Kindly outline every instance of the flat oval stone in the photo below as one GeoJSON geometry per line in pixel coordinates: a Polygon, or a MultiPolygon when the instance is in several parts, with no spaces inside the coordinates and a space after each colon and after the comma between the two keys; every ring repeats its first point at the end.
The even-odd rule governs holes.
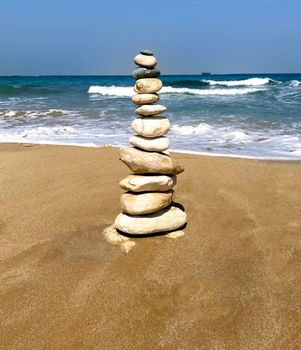
{"type": "Polygon", "coordinates": [[[155,54],[150,50],[142,50],[141,49],[140,54],[152,56],[155,54]]]}
{"type": "Polygon", "coordinates": [[[158,211],[169,206],[173,198],[174,194],[172,190],[167,192],[160,192],[138,193],[124,193],[121,197],[121,207],[123,212],[127,214],[134,215],[141,215],[153,213],[158,211]]]}
{"type": "Polygon", "coordinates": [[[177,177],[172,175],[172,177],[165,175],[129,175],[119,183],[120,187],[126,191],[139,192],[143,192],[148,191],[146,192],[158,191],[162,192],[163,191],[167,191],[171,189],[176,185],[177,181],[177,177]]]}
{"type": "Polygon", "coordinates": [[[135,148],[129,147],[121,147],[120,150],[120,160],[127,166],[136,174],[155,174],[176,175],[184,171],[184,167],[178,163],[173,161],[169,156],[165,155],[155,152],[146,152],[135,148]]]}
{"type": "Polygon", "coordinates": [[[143,118],[137,118],[133,121],[131,126],[134,132],[136,132],[138,135],[151,138],[155,137],[164,136],[170,129],[170,123],[168,119],[169,118],[161,117],[145,117],[143,118]]]}
{"type": "Polygon", "coordinates": [[[155,78],[159,77],[161,73],[160,72],[158,69],[153,68],[153,69],[142,68],[138,68],[134,70],[132,74],[133,78],[137,80],[137,79],[146,78],[155,78]]]}
{"type": "Polygon", "coordinates": [[[143,105],[137,108],[135,111],[136,114],[144,116],[151,116],[159,114],[164,112],[168,109],[165,106],[157,104],[158,105],[143,105]]]}
{"type": "Polygon", "coordinates": [[[142,79],[138,79],[136,82],[134,89],[137,93],[155,93],[159,91],[162,88],[163,84],[161,80],[156,78],[144,78],[142,79]]]}
{"type": "Polygon", "coordinates": [[[129,142],[134,146],[144,150],[149,151],[162,152],[168,149],[170,142],[168,138],[164,136],[155,138],[148,138],[141,136],[136,135],[131,137],[130,136],[129,142]]]}
{"type": "Polygon", "coordinates": [[[137,94],[132,97],[132,102],[136,104],[137,105],[141,105],[153,103],[157,102],[159,100],[159,96],[156,94],[137,94]]]}
{"type": "Polygon", "coordinates": [[[123,213],[119,214],[116,219],[114,224],[117,229],[125,233],[139,235],[143,235],[155,233],[159,233],[177,230],[178,229],[185,225],[187,218],[186,213],[178,207],[172,205],[155,213],[141,216],[130,215],[123,213]]]}
{"type": "Polygon", "coordinates": [[[157,60],[155,56],[144,55],[142,54],[137,54],[139,55],[135,56],[134,61],[136,64],[140,66],[149,68],[150,67],[155,67],[157,63],[157,60]]]}

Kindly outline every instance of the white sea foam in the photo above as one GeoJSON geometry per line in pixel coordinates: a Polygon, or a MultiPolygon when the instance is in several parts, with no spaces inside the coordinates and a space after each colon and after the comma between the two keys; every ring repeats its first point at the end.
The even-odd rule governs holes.
{"type": "Polygon", "coordinates": [[[183,146],[189,142],[193,142],[193,148],[211,149],[211,152],[219,154],[221,150],[227,150],[227,154],[233,151],[229,152],[230,149],[237,150],[242,150],[246,148],[247,152],[242,152],[248,155],[256,154],[255,158],[278,159],[297,159],[301,160],[301,140],[299,136],[287,135],[272,130],[268,132],[261,130],[247,130],[230,127],[214,126],[204,123],[197,125],[179,125],[177,124],[172,127],[172,133],[176,134],[175,139],[183,138],[182,142],[183,146]],[[202,137],[191,137],[196,134],[200,134],[202,137]],[[259,155],[264,154],[264,156],[259,155]]]}
{"type": "Polygon", "coordinates": [[[235,89],[237,88],[229,89],[201,89],[179,88],[175,88],[168,86],[167,87],[163,87],[161,91],[163,93],[170,93],[187,94],[203,96],[212,96],[217,95],[221,96],[238,95],[242,95],[251,93],[259,91],[261,91],[261,89],[249,88],[243,88],[235,89]]]}
{"type": "Polygon", "coordinates": [[[240,80],[221,81],[209,80],[202,80],[202,81],[207,83],[212,86],[217,86],[215,85],[222,86],[232,87],[245,86],[258,86],[265,85],[273,81],[272,79],[268,78],[248,78],[250,79],[240,80]]]}
{"type": "MultiPolygon", "coordinates": [[[[301,139],[297,134],[293,135],[283,134],[273,130],[265,131],[261,129],[246,129],[239,127],[210,125],[206,123],[192,125],[186,124],[181,125],[175,124],[171,130],[172,144],[172,150],[177,151],[186,150],[185,152],[201,154],[245,157],[250,158],[275,159],[290,159],[301,160],[301,139]]],[[[54,126],[33,126],[24,128],[20,127],[12,129],[4,129],[0,130],[0,142],[38,143],[47,144],[74,145],[89,146],[93,147],[105,144],[116,145],[126,145],[130,132],[126,130],[116,133],[115,129],[108,130],[104,133],[101,127],[96,128],[89,126],[84,127],[80,126],[56,125],[54,126]]]]}
{"type": "Polygon", "coordinates": [[[67,110],[61,109],[35,110],[26,110],[28,111],[20,110],[7,110],[3,109],[5,110],[0,110],[0,117],[7,118],[13,118],[18,117],[34,119],[34,118],[49,117],[60,117],[65,116],[63,117],[70,116],[79,115],[82,113],[78,111],[67,110]]]}
{"type": "Polygon", "coordinates": [[[236,130],[231,132],[226,133],[223,135],[224,139],[228,142],[236,143],[252,141],[252,137],[244,132],[240,130],[236,130]]]}
{"type": "Polygon", "coordinates": [[[90,86],[88,92],[90,94],[100,94],[106,96],[111,96],[130,97],[134,95],[134,93],[135,93],[133,88],[132,87],[128,87],[108,86],[100,86],[96,85],[94,86],[90,86]]]}
{"type": "Polygon", "coordinates": [[[204,134],[212,130],[212,126],[209,125],[205,123],[201,123],[198,125],[194,125],[196,126],[190,125],[179,125],[175,124],[172,128],[173,131],[177,134],[187,135],[194,134],[204,134]]]}
{"type": "Polygon", "coordinates": [[[293,87],[297,87],[300,86],[301,82],[297,80],[292,80],[291,82],[290,80],[289,86],[293,87]]]}
{"type": "Polygon", "coordinates": [[[16,116],[18,112],[13,110],[8,110],[10,111],[1,111],[0,114],[1,117],[12,117],[16,116]]]}
{"type": "MultiPolygon", "coordinates": [[[[197,125],[181,125],[175,124],[172,128],[172,132],[178,135],[202,135],[202,140],[206,140],[211,143],[211,142],[215,142],[219,144],[224,142],[229,143],[237,143],[256,142],[256,140],[259,136],[258,133],[251,133],[245,130],[239,129],[234,129],[230,127],[214,127],[206,123],[202,123],[197,125]]],[[[195,140],[200,140],[196,138],[195,140]]]]}
{"type": "MultiPolygon", "coordinates": [[[[261,91],[261,89],[251,88],[244,88],[222,89],[201,89],[181,88],[177,88],[169,86],[161,88],[160,93],[171,94],[186,94],[204,96],[211,96],[218,95],[222,96],[235,95],[241,95],[261,91]]],[[[129,97],[133,96],[135,93],[132,87],[100,86],[90,86],[88,93],[91,94],[99,94],[104,96],[108,96],[129,97]]]]}
{"type": "Polygon", "coordinates": [[[78,131],[74,128],[69,126],[57,126],[53,127],[46,127],[28,128],[19,134],[23,138],[41,136],[49,136],[64,135],[64,136],[76,134],[77,132],[78,131]]]}
{"type": "Polygon", "coordinates": [[[205,123],[202,123],[198,125],[177,125],[177,124],[172,127],[172,131],[176,134],[187,135],[197,134],[201,134],[203,138],[206,138],[210,143],[210,140],[220,144],[221,143],[242,143],[251,142],[252,138],[249,134],[242,130],[238,129],[232,129],[225,127],[214,127],[205,123]]]}

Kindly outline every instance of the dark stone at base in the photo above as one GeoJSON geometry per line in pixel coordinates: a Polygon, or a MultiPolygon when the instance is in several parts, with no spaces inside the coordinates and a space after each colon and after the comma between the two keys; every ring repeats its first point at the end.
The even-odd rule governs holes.
{"type": "Polygon", "coordinates": [[[156,78],[160,76],[160,72],[159,70],[154,68],[152,69],[139,67],[133,71],[132,75],[137,81],[137,79],[146,78],[156,78]]]}
{"type": "Polygon", "coordinates": [[[144,55],[153,56],[154,55],[152,51],[150,50],[141,50],[140,53],[144,55]]]}

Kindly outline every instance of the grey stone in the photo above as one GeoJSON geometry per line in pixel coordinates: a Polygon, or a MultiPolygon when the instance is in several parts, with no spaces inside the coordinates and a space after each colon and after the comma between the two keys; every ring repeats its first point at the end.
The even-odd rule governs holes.
{"type": "Polygon", "coordinates": [[[154,54],[152,51],[147,49],[148,50],[141,50],[140,53],[144,55],[153,56],[154,54]]]}
{"type": "Polygon", "coordinates": [[[137,80],[137,79],[146,78],[156,78],[160,76],[160,71],[157,69],[138,68],[134,70],[132,74],[133,78],[137,80]]]}

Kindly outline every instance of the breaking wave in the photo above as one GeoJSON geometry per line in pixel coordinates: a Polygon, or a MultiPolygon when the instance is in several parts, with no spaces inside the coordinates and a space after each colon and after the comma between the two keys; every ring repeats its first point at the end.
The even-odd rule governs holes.
{"type": "Polygon", "coordinates": [[[292,80],[289,84],[289,86],[293,87],[297,87],[301,85],[301,82],[297,80],[292,80]]]}
{"type": "Polygon", "coordinates": [[[90,94],[100,94],[106,96],[113,96],[126,97],[130,97],[134,95],[135,93],[133,88],[131,87],[127,87],[109,86],[100,86],[96,85],[94,86],[90,86],[88,92],[90,94]]]}
{"type": "MultiPolygon", "coordinates": [[[[204,123],[196,125],[179,125],[177,124],[172,127],[172,132],[177,135],[183,137],[187,140],[192,139],[191,135],[201,135],[201,142],[206,145],[207,149],[211,149],[228,150],[236,145],[237,149],[245,147],[258,155],[263,154],[263,149],[268,150],[273,157],[283,157],[289,159],[300,159],[301,151],[301,139],[297,134],[293,135],[281,132],[274,132],[271,130],[246,130],[242,128],[214,126],[204,123]]],[[[195,137],[200,144],[200,138],[195,137]]]]}
{"type": "Polygon", "coordinates": [[[207,83],[212,86],[225,86],[229,87],[248,86],[260,86],[268,84],[272,82],[274,82],[275,81],[269,78],[248,78],[250,79],[240,80],[223,81],[207,80],[203,80],[203,82],[207,83]]]}
{"type": "Polygon", "coordinates": [[[196,134],[207,135],[211,137],[217,137],[223,142],[247,142],[251,140],[251,136],[245,132],[239,129],[235,130],[224,127],[216,128],[212,126],[205,123],[201,123],[198,125],[177,125],[177,124],[172,127],[173,132],[177,134],[187,135],[196,134]]]}
{"type": "MultiPolygon", "coordinates": [[[[244,88],[222,89],[215,88],[217,89],[200,89],[184,88],[186,87],[181,88],[177,88],[170,86],[166,86],[161,89],[159,93],[166,94],[181,94],[185,95],[185,94],[202,96],[219,95],[226,95],[224,96],[233,95],[240,95],[247,94],[263,90],[262,89],[250,88],[244,88]]],[[[130,97],[135,94],[134,89],[131,87],[104,86],[97,86],[90,86],[88,92],[90,94],[99,94],[105,96],[130,97]]]]}
{"type": "Polygon", "coordinates": [[[222,96],[237,95],[242,95],[251,93],[261,91],[261,89],[251,88],[243,88],[237,89],[239,88],[227,89],[222,89],[215,88],[217,89],[201,89],[179,88],[175,88],[168,86],[161,88],[163,89],[159,92],[166,93],[187,94],[193,95],[206,96],[218,95],[222,96]]]}

